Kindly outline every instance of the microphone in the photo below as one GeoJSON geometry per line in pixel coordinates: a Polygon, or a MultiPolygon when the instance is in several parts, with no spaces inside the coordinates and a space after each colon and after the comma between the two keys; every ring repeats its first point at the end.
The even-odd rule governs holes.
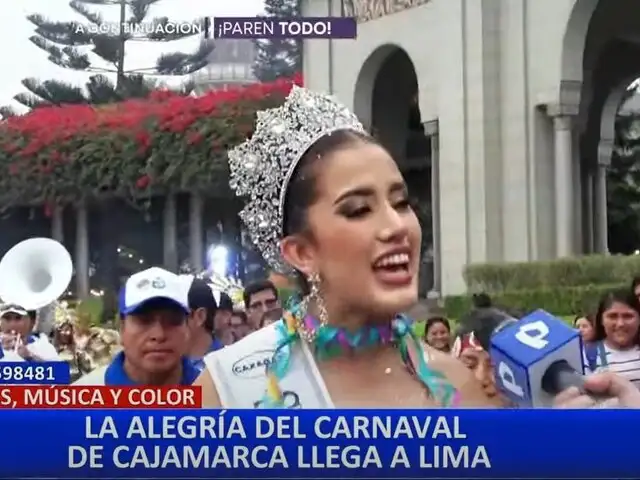
{"type": "MultiPolygon", "coordinates": [[[[584,392],[583,359],[580,336],[578,332],[559,319],[542,310],[538,310],[518,320],[508,319],[493,327],[493,333],[490,338],[490,355],[494,365],[496,384],[506,397],[521,407],[543,407],[552,405],[555,395],[568,388],[574,386],[584,392]]],[[[492,326],[485,324],[485,329],[492,326]]]]}

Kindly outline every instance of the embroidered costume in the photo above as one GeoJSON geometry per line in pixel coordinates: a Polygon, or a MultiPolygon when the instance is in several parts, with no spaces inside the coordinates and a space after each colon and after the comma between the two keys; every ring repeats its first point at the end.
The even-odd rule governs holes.
{"type": "Polygon", "coordinates": [[[56,302],[53,306],[53,318],[54,322],[53,331],[53,343],[58,352],[61,360],[69,363],[71,378],[72,383],[89,372],[87,365],[86,353],[77,340],[77,334],[79,331],[78,319],[76,313],[68,307],[67,302],[56,302]]]}

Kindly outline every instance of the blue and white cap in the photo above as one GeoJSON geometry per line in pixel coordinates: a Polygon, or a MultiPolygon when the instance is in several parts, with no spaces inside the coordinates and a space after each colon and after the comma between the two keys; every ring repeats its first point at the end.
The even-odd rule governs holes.
{"type": "Polygon", "coordinates": [[[119,307],[120,315],[128,315],[140,309],[151,300],[163,299],[172,302],[187,313],[191,313],[188,306],[188,293],[183,282],[178,275],[158,267],[153,267],[132,275],[126,282],[121,290],[119,298],[119,307]]]}

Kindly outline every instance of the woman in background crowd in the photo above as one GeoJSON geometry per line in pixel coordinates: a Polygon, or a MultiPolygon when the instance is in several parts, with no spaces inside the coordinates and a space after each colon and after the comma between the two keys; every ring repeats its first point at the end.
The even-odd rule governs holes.
{"type": "Polygon", "coordinates": [[[594,324],[595,320],[592,314],[588,314],[586,315],[579,315],[575,317],[573,324],[574,328],[579,331],[582,339],[583,345],[585,347],[593,342],[595,338],[595,333],[594,324]]]}
{"type": "Polygon", "coordinates": [[[608,370],[616,373],[632,382],[636,387],[640,388],[640,348],[639,344],[640,318],[640,304],[634,292],[627,290],[613,291],[603,296],[599,303],[595,318],[595,334],[594,341],[585,350],[585,364],[590,372],[608,370]]]}
{"type": "Polygon", "coordinates": [[[433,348],[442,352],[447,353],[451,352],[451,329],[449,321],[445,318],[440,316],[434,316],[427,319],[425,326],[425,333],[424,337],[427,344],[433,348]]]}
{"type": "Polygon", "coordinates": [[[640,299],[640,276],[637,276],[633,278],[631,285],[631,289],[636,298],[640,299]]]}

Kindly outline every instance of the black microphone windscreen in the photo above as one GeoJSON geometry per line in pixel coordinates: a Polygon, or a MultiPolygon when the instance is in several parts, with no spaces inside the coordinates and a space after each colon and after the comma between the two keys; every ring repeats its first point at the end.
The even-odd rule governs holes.
{"type": "Polygon", "coordinates": [[[488,352],[491,344],[491,337],[498,331],[508,325],[517,321],[506,313],[496,308],[479,308],[472,310],[465,316],[461,320],[458,335],[468,334],[473,332],[478,343],[488,352]]]}

